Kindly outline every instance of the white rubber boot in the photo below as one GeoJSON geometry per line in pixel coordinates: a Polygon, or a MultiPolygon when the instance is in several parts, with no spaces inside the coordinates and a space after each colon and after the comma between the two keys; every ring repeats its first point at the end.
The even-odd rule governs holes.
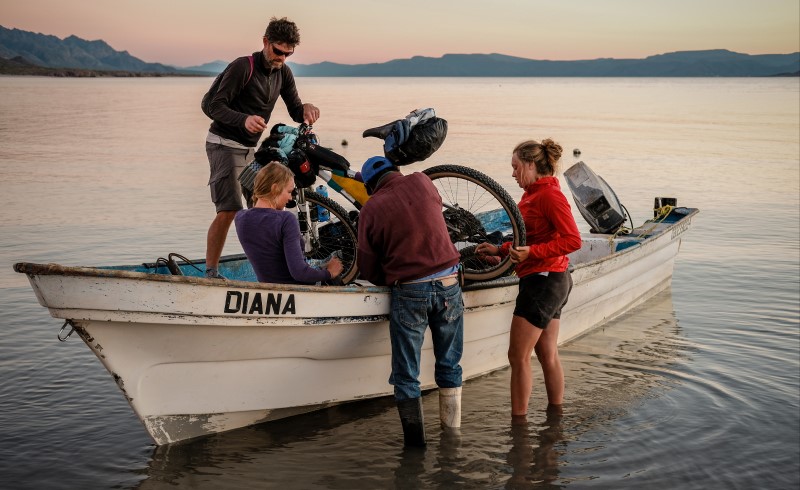
{"type": "Polygon", "coordinates": [[[440,418],[442,426],[448,428],[460,428],[461,424],[461,401],[462,387],[454,388],[439,388],[439,402],[440,418]]]}

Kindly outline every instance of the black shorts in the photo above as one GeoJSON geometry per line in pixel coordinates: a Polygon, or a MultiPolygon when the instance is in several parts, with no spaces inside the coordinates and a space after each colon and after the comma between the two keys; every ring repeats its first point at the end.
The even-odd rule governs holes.
{"type": "Polygon", "coordinates": [[[513,314],[523,318],[538,328],[545,329],[552,319],[559,319],[563,308],[567,302],[573,284],[571,276],[568,271],[562,272],[549,272],[546,276],[537,273],[520,278],[519,293],[516,300],[516,304],[513,314]]]}

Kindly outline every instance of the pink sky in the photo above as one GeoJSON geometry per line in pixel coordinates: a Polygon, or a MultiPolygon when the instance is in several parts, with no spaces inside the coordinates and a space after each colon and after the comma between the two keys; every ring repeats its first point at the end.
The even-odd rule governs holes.
{"type": "Polygon", "coordinates": [[[470,0],[406,0],[402,2],[371,0],[276,2],[253,0],[200,1],[195,0],[0,0],[0,26],[65,37],[73,35],[89,40],[102,39],[118,50],[124,50],[145,61],[187,66],[218,60],[229,60],[260,48],[262,33],[271,16],[288,17],[300,26],[302,41],[291,61],[302,63],[329,61],[348,64],[380,62],[417,55],[437,57],[447,53],[498,53],[536,59],[640,58],[665,52],[719,48],[751,54],[800,52],[800,2],[796,0],[549,0],[497,0],[493,2],[470,0]]]}

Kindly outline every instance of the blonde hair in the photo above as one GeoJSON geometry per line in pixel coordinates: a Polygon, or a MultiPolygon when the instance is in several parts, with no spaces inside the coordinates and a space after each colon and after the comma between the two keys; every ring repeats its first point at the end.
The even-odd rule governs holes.
{"type": "Polygon", "coordinates": [[[268,201],[273,202],[283,189],[286,184],[294,179],[294,174],[289,168],[278,162],[270,162],[258,172],[255,179],[252,199],[255,204],[259,198],[263,198],[268,201]],[[277,191],[272,188],[277,183],[277,191]]]}
{"type": "Polygon", "coordinates": [[[546,139],[539,143],[533,140],[524,141],[516,146],[512,153],[522,162],[535,165],[538,174],[544,176],[555,175],[558,169],[558,163],[562,153],[562,147],[551,139],[546,139]]]}

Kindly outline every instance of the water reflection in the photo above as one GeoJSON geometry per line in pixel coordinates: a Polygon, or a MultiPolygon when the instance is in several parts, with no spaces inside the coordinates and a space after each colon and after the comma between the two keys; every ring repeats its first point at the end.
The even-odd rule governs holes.
{"type": "Polygon", "coordinates": [[[376,438],[369,435],[377,425],[374,420],[395,416],[395,404],[391,398],[382,398],[332,407],[328,409],[273,422],[249,427],[177,444],[155,447],[146,471],[147,477],[137,488],[145,489],[190,486],[194,488],[244,488],[260,485],[279,484],[283,482],[311,481],[329,488],[335,488],[325,476],[327,472],[336,473],[339,459],[354,451],[360,452],[374,445],[376,438]]]}
{"type": "Polygon", "coordinates": [[[511,477],[506,481],[505,489],[527,489],[531,488],[544,489],[563,488],[555,483],[559,476],[559,457],[564,451],[562,422],[563,414],[559,409],[546,411],[545,421],[538,425],[533,425],[524,417],[516,417],[512,418],[509,434],[510,434],[511,447],[508,453],[507,460],[512,469],[511,477]]]}
{"type": "MultiPolygon", "coordinates": [[[[392,398],[363,401],[170,446],[154,448],[138,489],[185,487],[200,488],[307,487],[352,489],[365,488],[561,488],[569,483],[608,482],[609,473],[617,478],[647,468],[650,462],[640,460],[643,434],[671,422],[669,391],[684,380],[675,373],[674,365],[691,352],[692,346],[682,336],[673,312],[670,291],[666,291],[636,310],[561,349],[566,385],[564,412],[547,411],[541,375],[535,368],[535,388],[527,420],[511,421],[508,396],[509,370],[502,370],[465,384],[462,430],[446,432],[438,426],[438,397],[435,391],[422,396],[429,445],[424,449],[403,449],[401,428],[392,398]],[[666,399],[668,409],[648,412],[644,422],[636,420],[644,400],[666,399]],[[632,440],[630,448],[619,450],[619,438],[632,440]],[[606,452],[612,447],[616,451],[611,458],[606,452]],[[633,422],[625,420],[633,412],[633,422]]],[[[668,452],[675,447],[675,442],[662,450],[668,452]]],[[[657,448],[648,448],[649,457],[657,448]]]]}
{"type": "Polygon", "coordinates": [[[682,440],[666,439],[662,426],[670,426],[678,408],[672,399],[674,388],[699,383],[704,385],[700,391],[706,392],[708,387],[699,380],[685,378],[679,368],[697,348],[684,337],[673,310],[671,290],[666,290],[646,303],[603,327],[560,348],[566,383],[564,411],[548,411],[541,375],[534,365],[534,393],[527,421],[512,420],[506,434],[509,445],[506,460],[510,474],[504,485],[507,489],[558,488],[577,483],[603,488],[610,481],[652,471],[652,458],[659,459],[659,454],[666,460],[682,440]],[[650,437],[656,437],[661,444],[649,445],[650,437]],[[654,400],[653,407],[643,411],[643,405],[654,400]],[[629,444],[620,449],[621,440],[628,440],[629,444]],[[611,448],[616,448],[614,454],[607,454],[611,448]],[[640,420],[642,410],[646,420],[640,420]]]}
{"type": "Polygon", "coordinates": [[[399,463],[394,469],[393,474],[393,482],[394,488],[403,489],[405,488],[412,489],[426,488],[426,484],[423,476],[426,472],[425,467],[427,448],[404,448],[401,452],[399,463]]]}

